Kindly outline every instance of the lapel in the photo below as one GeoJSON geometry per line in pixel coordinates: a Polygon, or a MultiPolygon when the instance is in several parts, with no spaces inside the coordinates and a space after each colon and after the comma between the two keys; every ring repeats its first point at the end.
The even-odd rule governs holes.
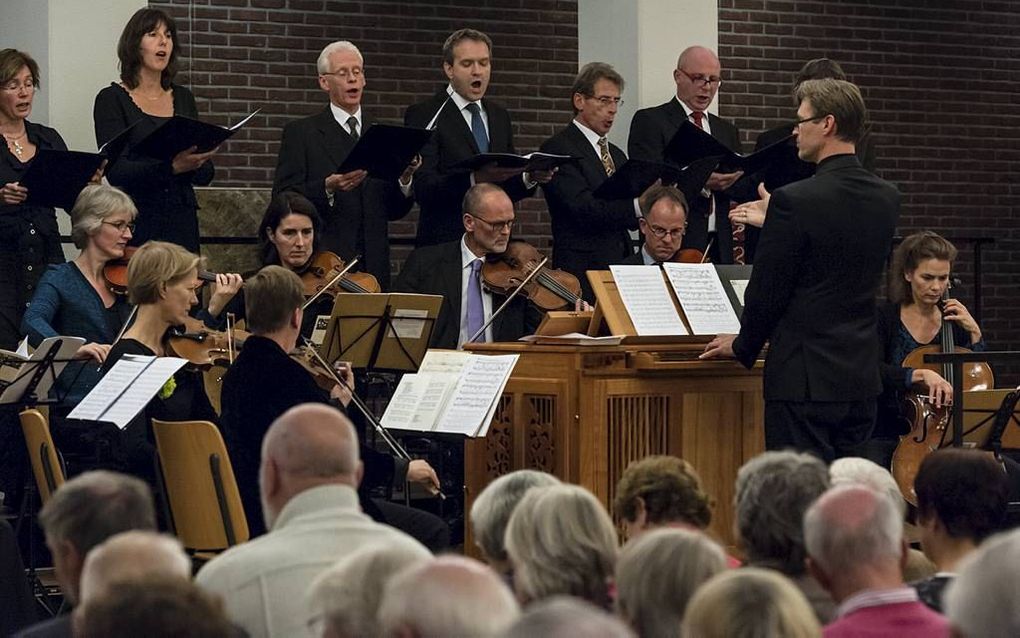
{"type": "Polygon", "coordinates": [[[453,99],[450,99],[445,102],[440,115],[437,121],[437,128],[441,129],[445,135],[449,135],[455,138],[459,138],[462,142],[470,148],[473,155],[479,154],[479,150],[472,133],[453,99]]]}
{"type": "Polygon", "coordinates": [[[483,98],[482,103],[487,115],[490,152],[507,152],[511,147],[510,141],[504,134],[506,129],[498,124],[495,117],[497,109],[490,100],[483,98]]]}
{"type": "Polygon", "coordinates": [[[315,125],[321,135],[321,143],[325,152],[333,164],[333,170],[340,166],[353,147],[354,143],[350,136],[335,119],[332,114],[331,110],[328,106],[315,117],[315,125]]]}
{"type": "Polygon", "coordinates": [[[664,112],[668,121],[672,127],[668,137],[671,139],[676,132],[688,118],[684,109],[678,100],[674,97],[664,105],[664,112]]]}
{"type": "Polygon", "coordinates": [[[445,291],[444,295],[449,299],[451,310],[454,314],[453,321],[459,329],[460,324],[462,296],[461,247],[461,239],[448,243],[441,256],[441,261],[438,265],[438,273],[441,279],[439,289],[445,291]]]}

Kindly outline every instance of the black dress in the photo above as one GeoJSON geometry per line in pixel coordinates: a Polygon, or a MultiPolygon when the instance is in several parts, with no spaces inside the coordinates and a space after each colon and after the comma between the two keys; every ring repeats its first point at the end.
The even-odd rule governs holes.
{"type": "MultiPolygon", "coordinates": [[[[100,91],[95,100],[94,119],[97,144],[101,146],[131,125],[137,123],[131,131],[128,150],[107,169],[107,178],[111,184],[120,188],[131,196],[139,212],[132,240],[132,245],[140,245],[149,240],[160,240],[176,243],[195,253],[199,251],[198,205],[193,185],[206,186],[213,180],[214,166],[210,161],[195,171],[174,175],[170,161],[161,161],[133,153],[132,149],[166,119],[148,115],[137,106],[123,87],[114,83],[100,91]]],[[[172,85],[174,114],[197,119],[198,114],[194,96],[185,86],[172,85]]]]}

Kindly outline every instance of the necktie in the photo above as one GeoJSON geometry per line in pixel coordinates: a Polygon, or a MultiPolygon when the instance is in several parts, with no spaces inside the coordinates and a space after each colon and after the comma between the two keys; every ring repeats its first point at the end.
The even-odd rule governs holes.
{"type": "Polygon", "coordinates": [[[347,122],[350,132],[350,137],[356,142],[359,140],[360,136],[358,132],[358,121],[356,117],[352,116],[347,120],[347,122]]]}
{"type": "MultiPolygon", "coordinates": [[[[469,277],[467,295],[466,327],[467,337],[469,339],[481,328],[484,322],[484,311],[481,293],[480,270],[482,263],[481,259],[475,259],[471,264],[471,272],[469,277]]],[[[478,340],[485,342],[484,336],[478,340]]]]}
{"type": "Polygon", "coordinates": [[[471,112],[471,129],[480,153],[487,153],[489,150],[489,139],[487,134],[479,105],[476,103],[469,103],[466,108],[471,112]]]}
{"type": "MultiPolygon", "coordinates": [[[[714,197],[709,191],[709,211],[708,209],[709,226],[708,231],[710,235],[716,232],[716,228],[717,220],[715,214],[716,210],[714,197]]],[[[704,130],[703,120],[704,118],[704,113],[699,111],[692,111],[690,116],[696,126],[700,129],[704,130]]]]}
{"type": "Polygon", "coordinates": [[[694,121],[694,124],[699,128],[704,130],[703,121],[704,113],[699,111],[692,111],[691,117],[694,121]]]}
{"type": "Polygon", "coordinates": [[[607,176],[612,176],[615,172],[615,165],[609,151],[608,141],[606,137],[601,137],[598,142],[598,144],[600,151],[600,157],[607,176]]]}

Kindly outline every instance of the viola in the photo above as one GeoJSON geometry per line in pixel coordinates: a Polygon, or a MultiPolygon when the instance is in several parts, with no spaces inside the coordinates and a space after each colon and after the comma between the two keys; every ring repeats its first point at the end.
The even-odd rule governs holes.
{"type": "MultiPolygon", "coordinates": [[[[538,268],[543,259],[542,254],[535,248],[523,240],[511,240],[503,254],[489,254],[481,270],[483,282],[488,289],[496,294],[509,295],[538,268]]],[[[567,306],[573,308],[581,297],[581,287],[577,278],[571,274],[564,271],[542,266],[538,273],[521,289],[521,293],[543,310],[554,310],[567,306]]]]}
{"type": "Polygon", "coordinates": [[[677,263],[707,263],[707,255],[700,250],[692,248],[678,250],[670,261],[677,263]]]}
{"type": "Polygon", "coordinates": [[[225,332],[208,329],[199,319],[188,317],[183,325],[172,331],[167,341],[168,354],[185,359],[193,366],[203,369],[207,369],[213,366],[231,364],[236,353],[250,333],[241,330],[231,329],[225,332]]]}
{"type": "Polygon", "coordinates": [[[353,293],[381,293],[381,288],[375,277],[369,273],[347,273],[337,282],[330,286],[330,282],[345,268],[346,264],[342,258],[329,251],[320,251],[314,254],[305,270],[300,275],[304,288],[304,293],[306,297],[322,294],[328,294],[332,296],[342,292],[353,293]]]}
{"type": "MultiPolygon", "coordinates": [[[[124,248],[124,254],[121,258],[108,261],[103,268],[103,275],[109,289],[114,293],[120,295],[126,295],[128,284],[128,268],[130,259],[139,248],[136,246],[129,246],[124,248]]],[[[197,276],[200,280],[208,282],[216,282],[216,274],[208,271],[198,270],[197,276]]]]}

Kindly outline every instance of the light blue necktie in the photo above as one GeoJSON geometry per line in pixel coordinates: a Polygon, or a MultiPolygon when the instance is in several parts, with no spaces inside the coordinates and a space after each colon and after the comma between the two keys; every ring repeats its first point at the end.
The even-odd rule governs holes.
{"type": "MultiPolygon", "coordinates": [[[[475,259],[471,264],[471,273],[469,277],[467,295],[466,330],[468,339],[475,335],[481,328],[484,322],[484,310],[482,298],[480,276],[480,269],[482,265],[482,259],[475,259]]],[[[478,341],[485,341],[483,335],[478,341]]]]}
{"type": "Polygon", "coordinates": [[[471,112],[471,129],[480,153],[487,153],[489,150],[489,139],[487,134],[479,105],[476,103],[469,103],[466,108],[471,112]]]}

